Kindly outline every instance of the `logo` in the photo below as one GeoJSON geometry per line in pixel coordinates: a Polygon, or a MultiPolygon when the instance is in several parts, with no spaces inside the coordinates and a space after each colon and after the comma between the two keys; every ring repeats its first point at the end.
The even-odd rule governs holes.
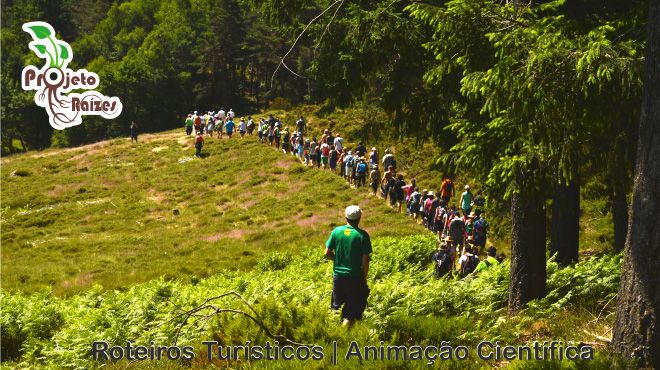
{"type": "Polygon", "coordinates": [[[66,67],[73,57],[72,50],[68,43],[57,39],[54,30],[48,23],[38,21],[23,24],[22,29],[30,34],[34,41],[30,42],[29,47],[35,54],[46,61],[41,69],[31,65],[25,67],[22,72],[22,88],[27,91],[35,90],[35,103],[39,106],[45,108],[49,116],[49,121],[52,127],[60,130],[73,126],[81,124],[83,115],[98,115],[107,119],[117,118],[122,110],[122,104],[118,97],[108,97],[93,90],[99,85],[99,76],[84,69],[74,71],[66,67]],[[71,93],[66,96],[71,90],[92,90],[81,93],[71,93]]]}

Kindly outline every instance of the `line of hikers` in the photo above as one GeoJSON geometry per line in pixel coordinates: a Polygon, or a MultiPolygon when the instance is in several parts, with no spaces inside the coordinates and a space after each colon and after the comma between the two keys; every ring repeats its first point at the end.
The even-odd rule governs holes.
{"type": "MultiPolygon", "coordinates": [[[[418,189],[415,178],[407,184],[402,173],[397,173],[397,160],[388,147],[381,159],[375,146],[369,151],[361,141],[352,151],[344,145],[344,140],[339,132],[332,133],[329,129],[325,129],[319,140],[316,136],[305,137],[306,121],[301,115],[292,131],[271,114],[267,119],[262,118],[257,125],[250,115],[247,120],[241,117],[238,129],[242,139],[245,134],[252,135],[256,127],[260,141],[288,154],[297,156],[303,164],[329,170],[343,177],[354,188],[366,187],[368,175],[370,193],[384,199],[389,206],[399,212],[405,207],[407,214],[416,222],[422,224],[437,236],[440,246],[432,258],[436,266],[436,277],[451,275],[455,270],[461,277],[476,273],[497,263],[504,258],[503,253],[496,257],[495,247],[489,246],[485,259],[480,261],[478,255],[484,253],[487,238],[488,226],[484,213],[485,197],[480,189],[474,197],[469,185],[465,185],[457,206],[449,203],[455,195],[455,186],[451,178],[445,176],[437,192],[418,189]],[[380,166],[387,170],[381,175],[380,166]]],[[[200,114],[196,111],[186,118],[186,132],[189,136],[194,128],[196,135],[196,155],[200,156],[204,140],[203,135],[211,136],[215,131],[220,139],[225,132],[230,139],[235,129],[235,112],[231,109],[226,113],[222,107],[218,112],[200,114]]]]}
{"type": "Polygon", "coordinates": [[[224,108],[220,108],[218,112],[210,111],[201,114],[196,111],[187,115],[185,122],[186,134],[191,135],[195,131],[195,140],[196,156],[201,157],[201,153],[204,143],[204,136],[213,137],[214,131],[218,138],[223,138],[225,133],[230,139],[237,128],[241,139],[247,134],[252,135],[254,131],[255,124],[251,117],[248,117],[247,121],[242,117],[237,125],[234,121],[235,113],[231,108],[225,112],[224,108]]]}

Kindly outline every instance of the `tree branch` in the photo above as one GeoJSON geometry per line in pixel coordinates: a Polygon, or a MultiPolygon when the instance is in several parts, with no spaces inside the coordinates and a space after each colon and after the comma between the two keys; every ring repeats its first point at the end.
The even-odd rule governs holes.
{"type": "MultiPolygon", "coordinates": [[[[295,47],[300,38],[304,35],[307,30],[313,23],[336,5],[341,3],[345,0],[336,0],[320,13],[311,20],[307,24],[297,37],[292,45],[281,59],[271,77],[271,89],[273,86],[274,78],[279,69],[284,63],[285,58],[288,56],[295,47]]],[[[290,71],[292,71],[288,67],[284,67],[290,71]]]]}

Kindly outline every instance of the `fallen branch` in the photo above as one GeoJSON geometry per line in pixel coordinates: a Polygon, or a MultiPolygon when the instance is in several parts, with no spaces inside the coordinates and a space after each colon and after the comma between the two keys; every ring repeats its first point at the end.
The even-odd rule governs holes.
{"type": "Polygon", "coordinates": [[[217,296],[206,299],[203,303],[193,308],[175,316],[166,323],[176,320],[178,318],[184,317],[182,321],[178,323],[173,345],[177,345],[180,334],[183,328],[192,316],[199,319],[195,322],[204,321],[204,326],[211,318],[223,313],[231,313],[243,315],[251,320],[261,328],[267,336],[280,342],[298,346],[304,346],[304,345],[282,335],[272,333],[268,327],[264,324],[263,320],[251,304],[242,296],[236,292],[232,291],[217,296]],[[221,308],[210,303],[214,301],[229,296],[233,296],[238,298],[248,307],[251,312],[249,313],[243,310],[227,308],[221,308]],[[210,310],[210,313],[203,312],[210,310]]]}

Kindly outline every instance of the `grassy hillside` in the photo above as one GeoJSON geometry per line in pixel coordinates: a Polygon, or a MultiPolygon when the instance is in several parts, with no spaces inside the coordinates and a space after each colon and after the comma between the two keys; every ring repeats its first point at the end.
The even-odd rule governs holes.
{"type": "Polygon", "coordinates": [[[411,234],[423,230],[402,216],[392,214],[384,203],[348,187],[338,176],[302,166],[295,158],[278,154],[271,148],[259,144],[256,137],[225,139],[207,139],[203,159],[194,159],[193,137],[186,137],[182,129],[158,134],[142,135],[137,145],[124,138],[71,149],[27,153],[2,159],[2,280],[4,289],[34,291],[43,286],[52,286],[56,293],[69,294],[98,283],[108,288],[122,287],[159,277],[206,276],[225,269],[249,269],[265,254],[278,250],[296,254],[304,246],[321,246],[333,226],[343,223],[343,208],[349,204],[359,204],[365,211],[364,227],[374,236],[411,234]]]}

